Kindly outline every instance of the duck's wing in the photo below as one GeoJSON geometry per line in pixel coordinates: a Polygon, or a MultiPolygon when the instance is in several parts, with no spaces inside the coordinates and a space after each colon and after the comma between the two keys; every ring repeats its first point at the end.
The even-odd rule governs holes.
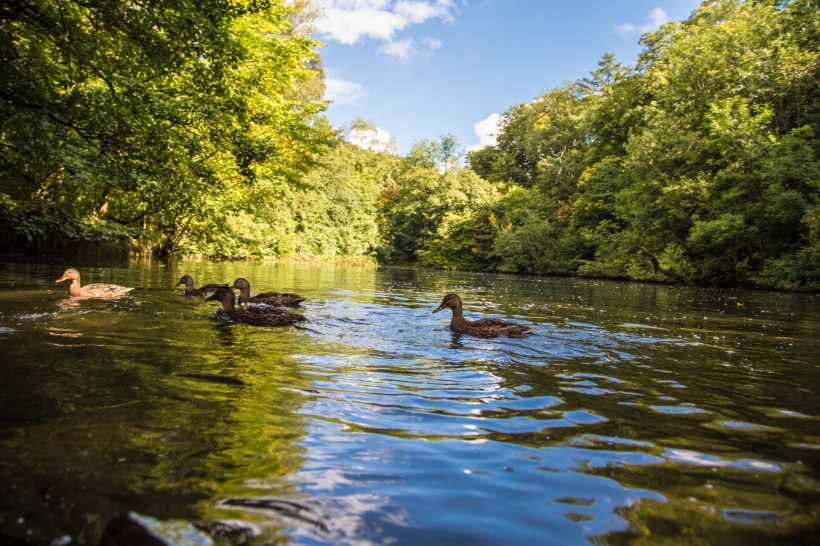
{"type": "Polygon", "coordinates": [[[301,315],[282,310],[273,312],[261,312],[261,310],[242,309],[234,311],[231,315],[234,321],[257,326],[287,326],[299,322],[306,322],[307,318],[301,315]]]}
{"type": "Polygon", "coordinates": [[[262,292],[264,293],[259,293],[253,296],[255,298],[273,298],[278,297],[282,295],[282,293],[276,292],[262,292]]]}
{"type": "Polygon", "coordinates": [[[270,304],[268,305],[285,306],[297,306],[306,299],[295,294],[270,292],[260,294],[256,295],[251,298],[251,302],[270,304]]]}
{"type": "Polygon", "coordinates": [[[133,287],[125,287],[113,284],[94,283],[87,285],[81,287],[82,292],[88,296],[105,297],[114,297],[125,294],[133,289],[133,287]]]}
{"type": "Polygon", "coordinates": [[[254,295],[249,298],[245,300],[245,303],[256,304],[263,304],[273,306],[281,306],[278,299],[277,295],[270,295],[275,293],[264,293],[260,294],[254,295]]]}
{"type": "Polygon", "coordinates": [[[308,322],[308,318],[300,314],[292,313],[288,313],[286,321],[287,325],[304,322],[308,322]]]}
{"type": "Polygon", "coordinates": [[[299,306],[301,302],[305,301],[307,298],[302,297],[296,294],[286,294],[288,293],[282,295],[279,299],[279,304],[284,306],[295,307],[299,306]]]}
{"type": "Polygon", "coordinates": [[[272,306],[269,304],[258,302],[253,302],[241,310],[260,315],[269,315],[292,314],[284,308],[277,306],[272,306]]]}
{"type": "Polygon", "coordinates": [[[491,326],[496,327],[508,326],[517,324],[511,322],[503,319],[493,318],[483,318],[475,321],[471,321],[471,325],[481,327],[487,327],[491,326]]]}
{"type": "Polygon", "coordinates": [[[229,288],[227,284],[220,284],[216,283],[218,284],[206,284],[199,288],[199,290],[209,290],[214,291],[218,289],[219,288],[229,288]]]}
{"type": "Polygon", "coordinates": [[[295,299],[304,299],[300,295],[292,293],[267,292],[255,294],[255,297],[268,298],[295,299]]]}
{"type": "Polygon", "coordinates": [[[505,328],[504,334],[510,336],[521,336],[529,334],[535,332],[533,328],[523,325],[518,324],[514,324],[505,328]]]}
{"type": "Polygon", "coordinates": [[[481,337],[516,336],[520,336],[528,334],[535,331],[528,326],[501,319],[493,318],[486,318],[471,322],[465,329],[466,333],[481,337]]]}

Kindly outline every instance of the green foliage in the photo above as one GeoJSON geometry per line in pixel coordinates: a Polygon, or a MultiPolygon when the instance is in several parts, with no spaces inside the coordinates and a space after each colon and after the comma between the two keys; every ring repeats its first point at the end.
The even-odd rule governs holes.
{"type": "Polygon", "coordinates": [[[531,103],[512,107],[505,116],[497,146],[470,153],[470,165],[486,178],[536,190],[527,207],[516,207],[505,196],[499,202],[509,223],[493,238],[500,271],[557,272],[663,282],[685,282],[813,290],[820,288],[817,217],[820,176],[815,135],[818,129],[817,79],[820,19],[810,0],[782,2],[743,2],[736,0],[707,0],[685,22],[668,24],[642,38],[644,50],[635,69],[625,68],[606,54],[590,77],[547,92],[531,103]]]}
{"type": "Polygon", "coordinates": [[[313,84],[321,78],[315,41],[297,30],[301,11],[297,4],[210,1],[191,3],[174,0],[137,4],[113,1],[65,2],[34,0],[2,11],[3,23],[0,38],[0,189],[14,201],[17,212],[37,207],[40,220],[26,227],[12,221],[14,210],[4,216],[4,230],[32,236],[47,233],[68,238],[110,236],[113,223],[123,226],[120,235],[134,237],[133,243],[165,255],[183,248],[203,250],[221,235],[233,210],[221,197],[252,186],[260,176],[292,172],[317,148],[311,119],[322,109],[321,87],[313,84]]]}
{"type": "Polygon", "coordinates": [[[110,242],[159,254],[200,254],[215,257],[354,258],[420,262],[437,267],[809,290],[820,290],[820,166],[816,136],[819,129],[820,21],[814,0],[765,1],[705,0],[687,21],[668,24],[642,37],[643,50],[635,67],[625,67],[606,53],[588,77],[547,90],[530,103],[513,105],[503,116],[497,145],[470,152],[466,168],[453,135],[417,143],[406,157],[364,149],[371,125],[359,119],[350,124],[349,143],[322,118],[323,73],[315,39],[310,38],[311,7],[305,2],[207,1],[194,3],[172,0],[135,4],[126,2],[36,0],[0,9],[0,230],[33,241],[46,237],[110,242]]]}
{"type": "Polygon", "coordinates": [[[421,257],[427,262],[442,265],[448,262],[445,252],[448,246],[439,239],[448,236],[451,226],[495,196],[494,186],[478,176],[472,170],[460,168],[455,163],[453,150],[456,145],[448,135],[439,142],[424,141],[416,144],[408,155],[399,162],[391,184],[386,188],[381,204],[383,244],[379,253],[381,260],[408,261],[421,257]]]}
{"type": "Polygon", "coordinates": [[[471,164],[477,172],[493,182],[512,182],[525,187],[539,186],[554,198],[564,198],[571,193],[578,175],[583,167],[582,159],[585,147],[586,133],[585,119],[588,113],[589,102],[579,97],[577,86],[566,84],[543,94],[531,103],[514,106],[503,117],[502,123],[503,129],[498,138],[498,144],[493,151],[486,150],[474,152],[470,155],[471,164]]]}
{"type": "Polygon", "coordinates": [[[423,263],[443,269],[472,270],[488,270],[496,268],[497,262],[491,255],[488,248],[492,241],[493,227],[489,218],[482,217],[477,213],[472,213],[465,216],[454,212],[447,212],[439,225],[434,237],[429,241],[425,249],[419,251],[419,256],[423,263]]]}
{"type": "Polygon", "coordinates": [[[633,256],[626,265],[626,272],[629,278],[634,280],[658,282],[668,282],[672,280],[683,282],[691,281],[694,270],[683,248],[679,245],[672,243],[667,246],[660,255],[654,256],[645,249],[633,256]]]}
{"type": "Polygon", "coordinates": [[[378,251],[380,238],[378,208],[382,192],[392,180],[391,175],[396,158],[390,154],[365,150],[344,143],[326,156],[323,165],[306,176],[303,180],[304,187],[297,192],[293,201],[292,210],[296,223],[294,236],[295,254],[302,256],[373,256],[378,251]]]}

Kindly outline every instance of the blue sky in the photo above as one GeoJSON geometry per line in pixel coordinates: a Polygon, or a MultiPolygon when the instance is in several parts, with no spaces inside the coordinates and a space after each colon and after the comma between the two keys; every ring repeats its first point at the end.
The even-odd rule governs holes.
{"type": "Polygon", "coordinates": [[[641,48],[638,41],[642,33],[652,31],[664,22],[688,18],[701,0],[314,0],[320,11],[316,36],[327,45],[320,50],[327,78],[326,98],[332,101],[325,114],[338,129],[359,117],[378,127],[380,137],[392,139],[403,156],[420,140],[437,140],[448,133],[455,136],[464,150],[491,142],[497,116],[517,104],[530,102],[543,92],[563,83],[587,76],[605,52],[612,52],[622,64],[634,65],[641,48]]]}

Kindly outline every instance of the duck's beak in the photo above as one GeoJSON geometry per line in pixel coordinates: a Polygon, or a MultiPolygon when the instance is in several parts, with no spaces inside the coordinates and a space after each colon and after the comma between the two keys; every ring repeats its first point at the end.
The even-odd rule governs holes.
{"type": "Polygon", "coordinates": [[[440,306],[435,309],[432,313],[435,313],[440,311],[446,307],[443,302],[440,306]]]}
{"type": "Polygon", "coordinates": [[[63,275],[59,279],[55,280],[55,284],[58,283],[59,283],[65,280],[68,280],[68,278],[63,275]]]}
{"type": "Polygon", "coordinates": [[[181,280],[180,282],[179,282],[175,285],[173,286],[176,287],[177,287],[184,284],[181,280]]]}

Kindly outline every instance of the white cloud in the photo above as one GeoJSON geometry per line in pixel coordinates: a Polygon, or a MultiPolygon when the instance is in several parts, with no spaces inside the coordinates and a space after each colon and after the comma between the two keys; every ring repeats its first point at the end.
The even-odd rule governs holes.
{"type": "Polygon", "coordinates": [[[426,37],[422,39],[423,44],[430,50],[434,50],[439,49],[442,45],[441,40],[434,38],[430,37],[426,37]]]}
{"type": "Polygon", "coordinates": [[[325,79],[325,99],[337,104],[355,104],[360,100],[368,96],[368,92],[358,83],[346,80],[330,77],[325,79]]]}
{"type": "Polygon", "coordinates": [[[352,129],[348,135],[347,140],[353,144],[363,149],[367,149],[375,151],[395,151],[396,145],[389,132],[385,131],[377,127],[370,129],[352,129]]]}
{"type": "MultiPolygon", "coordinates": [[[[315,0],[320,10],[320,16],[316,24],[317,31],[325,39],[351,45],[365,39],[372,39],[385,42],[380,51],[404,60],[418,52],[412,41],[408,44],[406,39],[397,39],[397,35],[411,26],[421,24],[433,19],[452,20],[455,7],[453,0],[315,0]]],[[[441,44],[431,40],[427,45],[428,49],[437,49],[441,44]]]]}
{"type": "Polygon", "coordinates": [[[411,39],[403,39],[405,40],[389,41],[379,48],[380,51],[390,56],[403,61],[409,60],[410,58],[414,56],[417,51],[414,45],[414,41],[411,39]]]}
{"type": "Polygon", "coordinates": [[[441,47],[442,43],[439,39],[428,37],[422,39],[420,44],[411,38],[387,42],[379,48],[379,51],[401,61],[408,61],[422,54],[426,55],[441,47]]]}
{"type": "Polygon", "coordinates": [[[451,10],[454,3],[450,0],[438,0],[433,2],[404,0],[398,0],[395,5],[395,13],[415,24],[422,23],[428,19],[439,18],[446,20],[452,20],[451,10]]]}
{"type": "Polygon", "coordinates": [[[499,123],[501,119],[500,115],[497,113],[492,113],[486,118],[474,124],[474,132],[478,139],[480,147],[493,146],[497,144],[497,138],[499,131],[499,123]]]}
{"type": "MultiPolygon", "coordinates": [[[[326,39],[339,42],[348,45],[352,45],[364,38],[387,40],[391,39],[395,33],[404,28],[407,23],[394,13],[367,6],[358,6],[354,9],[342,9],[329,6],[324,9],[323,14],[316,23],[317,29],[326,39]]],[[[325,3],[336,4],[332,1],[325,3]]]]}
{"type": "Polygon", "coordinates": [[[638,25],[630,23],[624,23],[616,26],[615,31],[619,36],[626,37],[643,34],[656,31],[661,26],[669,21],[668,17],[665,11],[660,8],[654,8],[648,16],[647,22],[642,25],[638,25]]]}

